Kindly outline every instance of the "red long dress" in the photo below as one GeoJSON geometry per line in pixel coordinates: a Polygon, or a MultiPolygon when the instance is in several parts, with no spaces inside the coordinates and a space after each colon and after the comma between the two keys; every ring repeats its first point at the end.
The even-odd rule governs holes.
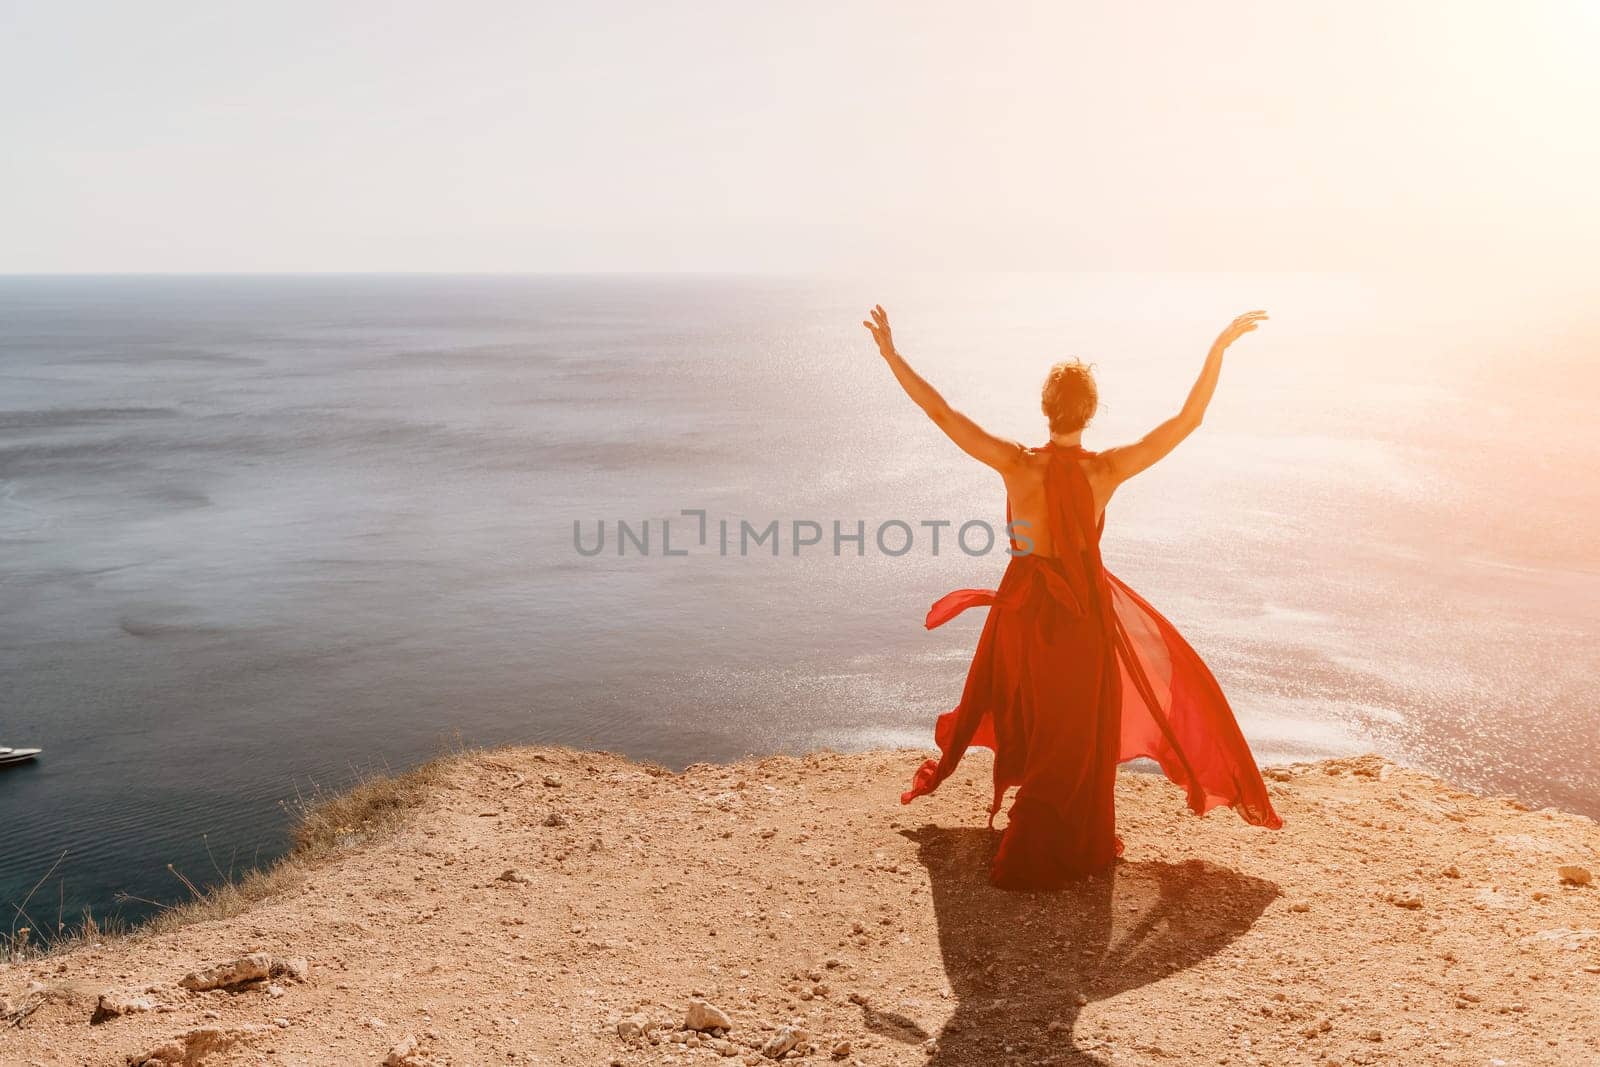
{"type": "Polygon", "coordinates": [[[1187,795],[1187,804],[1198,816],[1219,805],[1233,806],[1246,822],[1274,829],[1283,825],[1222,691],[1200,658],[1167,620],[1103,566],[1099,545],[1105,519],[1095,520],[1092,492],[1079,462],[1092,454],[1081,447],[1046,444],[1045,506],[1057,556],[1013,555],[997,590],[959,589],[935,602],[925,622],[931,630],[972,606],[990,606],[959,705],[936,721],[935,740],[943,756],[922,763],[901,803],[932,791],[953,772],[969,745],[980,745],[995,751],[991,826],[1008,787],[1018,786],[990,873],[991,884],[1010,889],[1049,889],[1104,868],[1124,851],[1114,825],[1114,787],[1119,762],[1149,756],[1187,795]]]}

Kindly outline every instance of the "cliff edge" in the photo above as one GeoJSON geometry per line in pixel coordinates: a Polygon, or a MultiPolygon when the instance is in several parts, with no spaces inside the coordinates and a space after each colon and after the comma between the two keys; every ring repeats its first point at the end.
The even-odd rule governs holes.
{"type": "Polygon", "coordinates": [[[1111,873],[1056,893],[1009,894],[987,886],[989,753],[976,749],[937,793],[901,807],[897,797],[924,754],[910,750],[763,758],[672,772],[607,753],[520,747],[455,757],[432,776],[426,797],[398,829],[309,866],[274,895],[231,917],[96,943],[0,969],[0,1061],[7,1064],[614,1065],[806,1062],[868,1065],[1207,1064],[1574,1064],[1600,1061],[1600,839],[1592,819],[1470,794],[1372,755],[1266,769],[1283,830],[1249,828],[1227,809],[1197,819],[1163,778],[1123,770],[1117,816],[1128,851],[1111,873]]]}

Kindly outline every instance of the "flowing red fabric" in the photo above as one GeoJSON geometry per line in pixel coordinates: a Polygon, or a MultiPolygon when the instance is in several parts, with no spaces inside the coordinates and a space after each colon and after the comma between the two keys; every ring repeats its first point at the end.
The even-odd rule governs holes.
{"type": "Polygon", "coordinates": [[[1079,461],[1091,455],[1080,447],[1047,445],[1046,504],[1056,556],[1013,555],[997,590],[962,589],[937,600],[925,620],[930,630],[970,607],[990,606],[958,707],[938,717],[934,736],[942,756],[922,763],[901,803],[933,791],[956,767],[969,745],[989,747],[995,754],[990,826],[1008,788],[1018,786],[990,873],[990,882],[1006,889],[1048,889],[1102,869],[1124,851],[1114,826],[1114,789],[1118,763],[1148,756],[1186,793],[1189,808],[1199,816],[1219,805],[1232,806],[1247,823],[1276,829],[1282,825],[1226,698],[1209,670],[1172,624],[1102,565],[1099,543],[1104,520],[1095,521],[1092,493],[1079,461]]]}

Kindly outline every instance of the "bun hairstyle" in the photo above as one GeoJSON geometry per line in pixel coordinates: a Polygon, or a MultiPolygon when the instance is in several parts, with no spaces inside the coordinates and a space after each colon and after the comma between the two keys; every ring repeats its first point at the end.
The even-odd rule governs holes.
{"type": "Polygon", "coordinates": [[[1043,386],[1041,407],[1049,422],[1051,435],[1071,433],[1083,429],[1090,421],[1098,408],[1098,391],[1090,367],[1078,360],[1074,359],[1052,365],[1043,386]]]}

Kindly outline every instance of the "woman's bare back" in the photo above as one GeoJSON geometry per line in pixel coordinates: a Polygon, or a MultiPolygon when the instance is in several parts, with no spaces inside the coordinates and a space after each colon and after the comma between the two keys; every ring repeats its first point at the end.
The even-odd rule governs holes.
{"type": "MultiPolygon", "coordinates": [[[[1045,473],[1051,458],[1048,450],[1025,449],[1021,461],[1004,473],[1011,518],[1017,531],[1032,541],[1032,554],[1048,557],[1057,555],[1050,528],[1045,490],[1045,473]]],[[[1090,455],[1076,460],[1088,480],[1094,497],[1096,522],[1099,521],[1114,485],[1103,476],[1102,464],[1097,462],[1097,457],[1090,455]]]]}

